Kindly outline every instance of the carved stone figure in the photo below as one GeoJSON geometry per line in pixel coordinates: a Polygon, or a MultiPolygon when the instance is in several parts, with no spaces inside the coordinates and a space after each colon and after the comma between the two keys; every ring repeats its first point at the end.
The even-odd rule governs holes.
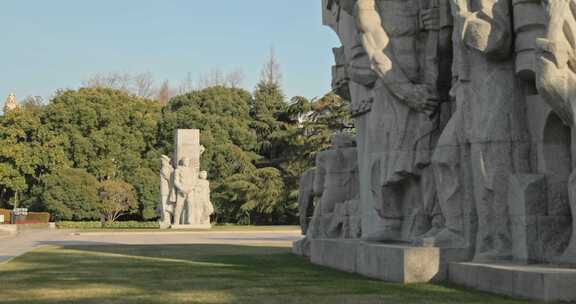
{"type": "Polygon", "coordinates": [[[198,225],[210,225],[210,217],[214,212],[214,208],[210,198],[210,184],[207,178],[207,171],[201,171],[198,179],[194,188],[193,198],[189,204],[193,204],[187,209],[192,213],[188,215],[189,220],[189,224],[198,225]]]}
{"type": "Polygon", "coordinates": [[[192,165],[191,159],[183,158],[180,162],[174,173],[174,184],[176,192],[176,202],[174,214],[174,225],[188,224],[187,222],[183,222],[183,211],[186,206],[190,206],[193,202],[194,189],[198,179],[198,172],[192,165]]]}
{"type": "Polygon", "coordinates": [[[205,151],[205,147],[200,144],[200,134],[199,130],[188,130],[180,129],[175,131],[175,149],[174,154],[176,159],[179,159],[178,166],[174,169],[171,159],[167,156],[161,156],[162,165],[161,168],[161,200],[158,208],[161,218],[160,222],[162,228],[210,228],[210,217],[214,212],[214,208],[210,200],[210,185],[208,180],[206,171],[200,171],[200,160],[202,155],[205,151]]]}
{"type": "Polygon", "coordinates": [[[352,108],[356,118],[361,186],[360,195],[363,217],[363,238],[375,241],[409,241],[433,228],[430,224],[441,222],[437,208],[434,183],[430,160],[435,143],[450,112],[447,95],[450,82],[450,21],[446,1],[404,1],[342,0],[335,3],[352,18],[357,26],[357,39],[341,39],[346,50],[348,43],[354,51],[349,53],[351,87],[362,86],[358,91],[365,91],[367,96],[352,96],[352,108]],[[372,75],[361,68],[367,66],[372,75]]]}
{"type": "MultiPolygon", "coordinates": [[[[546,12],[546,29],[542,38],[537,40],[536,73],[536,85],[541,96],[570,130],[563,132],[563,127],[559,126],[552,135],[556,140],[554,155],[550,155],[550,159],[544,159],[553,164],[557,162],[558,166],[552,166],[548,176],[548,184],[558,193],[549,193],[549,201],[555,197],[562,196],[569,198],[570,213],[572,220],[571,239],[561,256],[555,258],[554,262],[576,264],[576,173],[574,160],[576,156],[576,149],[574,145],[575,133],[576,71],[576,47],[574,43],[576,36],[576,2],[572,0],[543,0],[544,7],[546,12]]],[[[556,232],[555,238],[561,237],[560,233],[556,232]]]]}
{"type": "Polygon", "coordinates": [[[161,159],[160,186],[161,202],[159,208],[160,218],[161,216],[160,222],[162,227],[169,227],[172,223],[172,215],[174,211],[175,196],[174,185],[174,169],[172,164],[172,160],[166,155],[162,155],[161,159]]]}
{"type": "Polygon", "coordinates": [[[350,233],[345,231],[345,216],[348,214],[341,212],[346,202],[356,199],[358,195],[358,178],[357,155],[354,139],[347,135],[340,133],[335,135],[332,140],[333,148],[329,150],[319,153],[316,159],[316,170],[313,190],[319,201],[314,213],[311,225],[314,228],[308,231],[309,238],[341,238],[350,233]]]}
{"type": "MultiPolygon", "coordinates": [[[[307,232],[309,242],[295,243],[295,252],[303,252],[310,247],[311,262],[388,280],[401,281],[414,274],[426,281],[433,277],[437,279],[449,272],[449,279],[459,284],[488,291],[543,300],[575,301],[576,293],[562,284],[576,279],[576,249],[576,4],[576,0],[323,0],[323,22],[337,33],[342,46],[333,50],[337,62],[333,68],[332,90],[351,103],[351,114],[355,119],[359,180],[357,197],[342,190],[315,187],[316,195],[322,194],[307,232]],[[420,252],[426,261],[403,264],[412,252],[420,252]],[[419,270],[414,273],[395,264],[417,266],[419,270]],[[360,232],[364,240],[344,241],[339,239],[356,238],[360,232]],[[389,274],[403,273],[400,279],[389,274]]],[[[333,157],[335,149],[323,152],[318,164],[315,185],[322,185],[322,171],[333,157]]]]}
{"type": "Polygon", "coordinates": [[[299,188],[299,196],[298,200],[300,220],[300,224],[303,235],[306,235],[311,220],[313,215],[314,209],[314,197],[315,197],[313,188],[314,184],[315,173],[315,169],[306,170],[300,179],[299,188]]]}
{"type": "Polygon", "coordinates": [[[513,37],[511,15],[511,3],[506,0],[451,0],[452,12],[454,19],[454,85],[452,93],[457,103],[456,111],[442,134],[434,156],[434,165],[441,207],[445,220],[445,227],[435,238],[435,245],[442,247],[464,247],[475,248],[475,260],[500,260],[511,258],[510,220],[507,207],[508,183],[510,175],[529,171],[528,141],[524,116],[525,111],[517,83],[512,52],[513,37]],[[477,227],[473,226],[477,217],[477,227]]]}

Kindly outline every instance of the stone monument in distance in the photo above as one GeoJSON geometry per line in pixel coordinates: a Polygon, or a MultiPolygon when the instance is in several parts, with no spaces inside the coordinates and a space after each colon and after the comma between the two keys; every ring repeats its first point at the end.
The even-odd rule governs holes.
{"type": "Polygon", "coordinates": [[[206,171],[200,171],[200,160],[205,149],[200,143],[200,131],[196,129],[178,129],[175,133],[175,149],[173,158],[163,155],[161,159],[162,163],[160,175],[161,191],[159,208],[161,228],[184,229],[211,229],[210,216],[214,211],[210,198],[210,189],[206,171]]]}

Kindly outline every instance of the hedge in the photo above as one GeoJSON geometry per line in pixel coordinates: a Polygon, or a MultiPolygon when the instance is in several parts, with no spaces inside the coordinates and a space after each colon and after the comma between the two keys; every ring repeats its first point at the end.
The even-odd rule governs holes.
{"type": "Polygon", "coordinates": [[[74,222],[72,222],[74,221],[62,221],[56,223],[56,227],[59,229],[98,229],[102,227],[102,226],[101,222],[97,221],[74,222]]]}
{"type": "Polygon", "coordinates": [[[107,222],[103,224],[103,228],[108,229],[158,229],[161,227],[160,226],[159,222],[153,221],[155,222],[144,222],[130,221],[126,221],[124,222],[117,222],[109,223],[107,222]]]}
{"type": "Polygon", "coordinates": [[[64,221],[56,223],[57,229],[159,229],[160,227],[159,222],[143,222],[131,221],[119,222],[107,223],[109,222],[102,223],[98,221],[72,222],[73,221],[64,221]]]}

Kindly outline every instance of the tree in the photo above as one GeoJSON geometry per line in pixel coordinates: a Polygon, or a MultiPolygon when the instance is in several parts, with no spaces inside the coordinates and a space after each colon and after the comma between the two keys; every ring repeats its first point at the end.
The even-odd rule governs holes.
{"type": "Polygon", "coordinates": [[[84,169],[101,181],[113,179],[129,182],[135,187],[140,205],[141,219],[150,219],[155,217],[155,206],[157,198],[157,185],[153,184],[153,172],[158,172],[160,154],[156,149],[158,138],[158,127],[162,106],[151,100],[138,97],[117,90],[87,88],[76,91],[61,91],[47,107],[44,119],[44,126],[55,133],[60,134],[65,138],[64,150],[66,158],[70,160],[70,166],[84,169]]]}
{"type": "Polygon", "coordinates": [[[226,86],[227,86],[231,88],[240,88],[244,80],[244,72],[240,69],[236,69],[226,75],[226,86]]]}
{"type": "Polygon", "coordinates": [[[66,135],[67,142],[65,146],[68,157],[72,162],[72,166],[78,168],[84,168],[101,181],[111,179],[125,179],[143,165],[144,158],[153,151],[157,136],[157,125],[161,110],[161,106],[150,100],[137,97],[113,89],[93,89],[89,88],[76,91],[64,91],[57,95],[47,107],[45,121],[46,126],[54,132],[66,135]]]}
{"type": "Polygon", "coordinates": [[[281,74],[279,65],[275,57],[273,49],[271,50],[270,57],[264,65],[262,69],[260,82],[257,84],[250,112],[253,119],[252,126],[256,131],[258,138],[259,148],[258,152],[265,157],[265,161],[270,162],[279,155],[281,148],[274,139],[274,134],[282,129],[283,123],[279,119],[286,107],[285,97],[280,84],[281,74]]]}
{"type": "Polygon", "coordinates": [[[192,79],[192,78],[190,71],[187,75],[186,79],[185,79],[181,81],[177,91],[178,95],[184,95],[190,93],[194,91],[194,83],[192,79]]]}
{"type": "Polygon", "coordinates": [[[127,73],[114,72],[112,73],[99,73],[92,76],[88,79],[83,82],[83,86],[89,88],[103,88],[119,90],[129,94],[131,84],[130,84],[132,76],[127,73]]]}
{"type": "Polygon", "coordinates": [[[164,106],[164,105],[168,104],[169,100],[174,96],[174,91],[171,87],[169,81],[166,80],[162,85],[158,91],[157,98],[158,102],[162,105],[164,106]]]}
{"type": "MultiPolygon", "coordinates": [[[[149,220],[159,217],[156,210],[158,206],[160,194],[159,183],[159,177],[158,170],[153,170],[149,168],[139,168],[130,176],[125,180],[134,187],[137,195],[139,216],[142,220],[149,220]]],[[[159,157],[155,158],[159,160],[159,157]]]]}
{"type": "Polygon", "coordinates": [[[50,212],[56,220],[89,220],[98,219],[100,215],[100,199],[98,193],[98,182],[96,178],[82,169],[78,169],[66,168],[53,173],[42,178],[42,182],[34,190],[38,195],[39,199],[36,206],[40,205],[44,211],[50,212]]]}
{"type": "Polygon", "coordinates": [[[267,86],[276,85],[280,85],[282,78],[281,68],[276,56],[274,48],[271,48],[270,51],[269,56],[263,67],[261,71],[260,82],[267,86]]]}
{"type": "Polygon", "coordinates": [[[108,222],[114,222],[123,215],[133,213],[137,210],[138,205],[135,191],[132,185],[122,181],[112,180],[108,180],[101,183],[99,190],[101,201],[100,210],[104,219],[108,222]]]}
{"type": "Polygon", "coordinates": [[[122,91],[122,92],[144,98],[153,98],[159,94],[159,90],[155,85],[155,80],[153,75],[149,72],[133,74],[122,72],[114,72],[112,73],[101,73],[93,76],[82,83],[84,87],[89,88],[112,89],[122,91]]]}
{"type": "Polygon", "coordinates": [[[32,186],[39,184],[42,177],[69,165],[65,152],[65,136],[48,128],[43,120],[45,109],[43,105],[25,103],[23,107],[0,116],[0,206],[11,207],[28,200],[32,186]]]}
{"type": "MultiPolygon", "coordinates": [[[[198,83],[199,85],[198,90],[219,86],[231,88],[239,88],[244,80],[244,72],[240,69],[236,69],[228,73],[223,72],[221,69],[213,68],[208,73],[204,73],[200,75],[198,83]]],[[[186,83],[190,83],[189,79],[187,82],[184,82],[183,87],[190,87],[189,85],[185,85],[186,83]]],[[[184,91],[184,93],[189,93],[193,90],[187,90],[189,91],[184,91]]]]}
{"type": "Polygon", "coordinates": [[[143,73],[137,74],[132,77],[133,87],[134,85],[133,92],[137,96],[145,98],[151,98],[155,95],[157,95],[157,91],[154,84],[155,83],[153,75],[149,72],[143,73]]]}
{"type": "Polygon", "coordinates": [[[283,203],[282,197],[285,190],[281,174],[277,169],[269,167],[266,168],[256,169],[250,172],[236,174],[229,177],[216,189],[217,197],[226,202],[219,207],[228,209],[231,214],[235,215],[234,219],[230,218],[227,220],[234,220],[243,224],[262,223],[274,223],[274,219],[273,215],[283,203]]]}

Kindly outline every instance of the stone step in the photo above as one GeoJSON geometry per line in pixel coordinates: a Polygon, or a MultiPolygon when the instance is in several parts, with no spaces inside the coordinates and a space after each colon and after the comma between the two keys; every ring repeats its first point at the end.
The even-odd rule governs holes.
{"type": "Polygon", "coordinates": [[[550,302],[564,301],[568,302],[572,302],[576,301],[576,269],[557,267],[549,265],[522,265],[510,263],[451,263],[449,267],[449,280],[455,284],[488,292],[527,299],[550,302]]]}
{"type": "Polygon", "coordinates": [[[441,267],[441,253],[439,248],[429,247],[417,247],[401,244],[384,244],[350,240],[311,240],[311,262],[315,264],[329,267],[348,272],[357,273],[365,276],[390,282],[405,283],[417,283],[428,282],[442,279],[443,275],[441,267]]]}

